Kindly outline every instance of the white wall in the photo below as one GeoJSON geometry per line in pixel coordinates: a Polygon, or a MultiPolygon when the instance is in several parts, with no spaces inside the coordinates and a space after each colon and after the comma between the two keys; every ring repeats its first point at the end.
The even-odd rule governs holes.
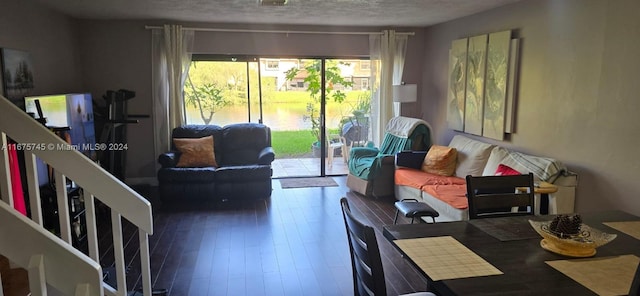
{"type": "Polygon", "coordinates": [[[579,182],[576,205],[579,212],[607,209],[619,209],[640,215],[640,187],[636,175],[640,166],[636,151],[640,141],[640,99],[640,83],[636,82],[640,74],[640,21],[637,17],[640,2],[632,0],[603,1],[599,0],[528,0],[429,28],[425,32],[425,52],[421,109],[435,130],[437,143],[447,144],[456,132],[448,129],[446,123],[446,98],[448,51],[452,40],[464,37],[510,29],[521,39],[520,73],[515,132],[508,141],[501,142],[480,139],[532,154],[557,158],[579,174],[579,182]]]}

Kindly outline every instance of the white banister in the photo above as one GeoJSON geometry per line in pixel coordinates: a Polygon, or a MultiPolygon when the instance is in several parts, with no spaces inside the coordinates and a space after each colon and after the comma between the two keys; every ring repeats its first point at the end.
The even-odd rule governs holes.
{"type": "Polygon", "coordinates": [[[87,238],[89,255],[92,259],[98,263],[100,263],[99,256],[97,233],[96,213],[95,208],[95,199],[93,195],[88,191],[84,189],[84,199],[86,215],[86,222],[87,238]]]}
{"type": "Polygon", "coordinates": [[[60,230],[60,237],[65,241],[70,244],[72,244],[72,241],[70,215],[68,200],[68,195],[66,183],[66,177],[61,173],[57,171],[54,171],[54,175],[56,194],[57,196],[58,214],[60,230]]]}
{"type": "Polygon", "coordinates": [[[122,226],[121,216],[118,213],[112,212],[112,228],[114,251],[115,266],[117,283],[117,295],[121,296],[125,296],[127,292],[126,289],[126,271],[124,253],[123,247],[122,226]]]}
{"type": "Polygon", "coordinates": [[[9,160],[6,134],[0,130],[0,198],[8,204],[13,207],[13,197],[12,193],[10,175],[9,160]]]}
{"type": "Polygon", "coordinates": [[[44,260],[44,256],[41,254],[31,256],[27,270],[29,275],[29,284],[30,290],[33,295],[47,295],[46,280],[44,260]]]}
{"type": "Polygon", "coordinates": [[[42,226],[43,226],[43,220],[41,204],[40,192],[37,171],[36,162],[36,158],[34,154],[29,151],[25,151],[25,166],[27,178],[28,186],[29,197],[31,213],[31,219],[35,222],[42,226]]]}
{"type": "MultiPolygon", "coordinates": [[[[141,266],[150,266],[150,261],[149,242],[148,235],[139,230],[139,240],[140,250],[141,266]]],[[[144,295],[151,295],[152,291],[151,282],[151,276],[150,269],[143,268],[141,276],[142,276],[143,290],[144,295]]]]}
{"type": "MultiPolygon", "coordinates": [[[[65,295],[73,295],[78,284],[89,284],[91,295],[103,295],[102,284],[102,270],[100,265],[85,255],[26,217],[5,203],[0,201],[0,238],[0,253],[7,257],[18,266],[31,271],[30,276],[35,271],[39,272],[39,268],[43,268],[44,278],[49,285],[65,295]],[[41,260],[37,257],[41,255],[45,257],[41,260]]],[[[36,282],[35,278],[30,278],[29,282],[36,282]]],[[[39,285],[42,283],[33,283],[39,285]]]]}

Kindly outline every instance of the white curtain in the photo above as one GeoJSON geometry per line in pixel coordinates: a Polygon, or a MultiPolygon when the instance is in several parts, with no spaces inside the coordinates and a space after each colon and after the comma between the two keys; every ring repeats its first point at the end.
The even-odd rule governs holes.
{"type": "Polygon", "coordinates": [[[406,51],[408,35],[398,35],[394,30],[386,30],[381,34],[370,34],[371,84],[372,90],[370,123],[371,139],[378,148],[382,141],[385,131],[386,125],[395,114],[394,109],[394,104],[392,96],[392,85],[401,83],[406,51]]]}
{"type": "MultiPolygon", "coordinates": [[[[393,71],[392,85],[399,85],[402,83],[403,71],[405,63],[406,50],[407,48],[408,35],[398,35],[394,33],[394,38],[391,46],[394,46],[393,71]]],[[[401,112],[401,103],[393,102],[394,116],[400,116],[401,112]]]]}
{"type": "Polygon", "coordinates": [[[191,61],[191,54],[194,35],[194,30],[185,30],[179,25],[164,25],[163,30],[152,30],[152,48],[153,88],[152,92],[153,98],[154,130],[154,145],[156,155],[168,151],[170,147],[171,132],[174,128],[184,124],[185,120],[183,89],[191,61]]]}

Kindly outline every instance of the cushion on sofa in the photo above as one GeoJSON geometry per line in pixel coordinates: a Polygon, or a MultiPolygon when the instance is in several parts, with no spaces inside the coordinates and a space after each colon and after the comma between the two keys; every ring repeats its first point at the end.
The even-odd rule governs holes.
{"type": "Polygon", "coordinates": [[[482,175],[483,171],[494,145],[489,144],[474,140],[461,135],[456,135],[450,142],[449,147],[456,148],[458,155],[457,167],[454,175],[461,178],[465,178],[467,175],[478,176],[482,175]]]}
{"type": "Polygon", "coordinates": [[[451,206],[458,209],[464,209],[468,208],[468,201],[466,196],[467,190],[466,185],[425,185],[421,190],[436,198],[445,202],[451,206]]]}
{"type": "Polygon", "coordinates": [[[495,146],[491,151],[489,157],[482,173],[483,176],[489,176],[494,175],[499,166],[505,158],[509,155],[509,151],[507,149],[500,146],[495,146]]]}
{"type": "Polygon", "coordinates": [[[173,141],[175,146],[181,153],[176,167],[217,167],[217,165],[214,153],[214,145],[213,136],[206,136],[208,137],[196,138],[174,138],[173,141]]]}
{"type": "Polygon", "coordinates": [[[426,185],[465,185],[465,179],[460,178],[453,176],[444,176],[433,174],[427,173],[419,170],[408,168],[396,168],[395,173],[395,184],[397,185],[408,186],[419,189],[426,185]]]}
{"type": "Polygon", "coordinates": [[[433,145],[429,150],[426,155],[421,166],[421,170],[428,173],[440,175],[445,176],[451,176],[455,172],[456,166],[457,156],[457,152],[455,148],[447,147],[445,146],[433,145]]]}
{"type": "Polygon", "coordinates": [[[502,164],[501,163],[498,167],[498,168],[495,173],[496,176],[507,176],[520,175],[522,174],[518,171],[506,165],[502,164]]]}
{"type": "Polygon", "coordinates": [[[511,167],[516,170],[524,174],[526,174],[530,172],[534,174],[535,179],[547,182],[552,183],[561,175],[567,171],[566,166],[560,162],[552,158],[533,156],[518,152],[510,152],[509,154],[501,163],[511,167]]]}

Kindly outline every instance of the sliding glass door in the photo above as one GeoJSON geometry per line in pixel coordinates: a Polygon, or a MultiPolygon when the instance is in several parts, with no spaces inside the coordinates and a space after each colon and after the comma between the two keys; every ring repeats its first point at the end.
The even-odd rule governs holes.
{"type": "Polygon", "coordinates": [[[274,165],[274,177],[322,176],[327,175],[343,175],[347,173],[346,157],[351,147],[364,144],[367,140],[369,104],[370,100],[368,60],[350,59],[316,59],[194,56],[185,88],[185,105],[188,124],[211,124],[222,125],[241,122],[261,122],[272,128],[272,143],[277,156],[274,165]]]}

